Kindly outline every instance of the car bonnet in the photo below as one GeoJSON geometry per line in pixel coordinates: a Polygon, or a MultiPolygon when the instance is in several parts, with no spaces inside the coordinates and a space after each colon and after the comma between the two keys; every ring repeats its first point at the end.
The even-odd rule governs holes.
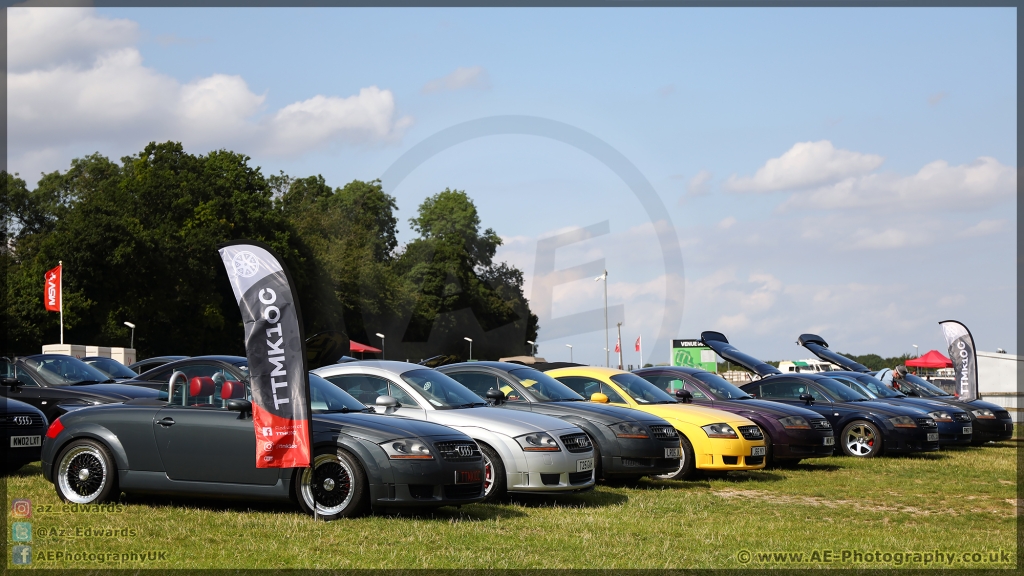
{"type": "Polygon", "coordinates": [[[458,437],[468,440],[468,436],[457,430],[439,424],[389,415],[370,414],[353,412],[346,414],[337,413],[327,414],[314,414],[314,420],[326,422],[332,425],[341,425],[341,429],[344,433],[354,436],[377,442],[385,441],[398,438],[415,437],[458,437]]]}
{"type": "Polygon", "coordinates": [[[447,410],[427,411],[427,418],[431,421],[450,426],[481,428],[510,436],[518,436],[526,433],[561,431],[576,427],[568,422],[546,415],[514,410],[509,410],[493,407],[476,407],[447,410]]]}

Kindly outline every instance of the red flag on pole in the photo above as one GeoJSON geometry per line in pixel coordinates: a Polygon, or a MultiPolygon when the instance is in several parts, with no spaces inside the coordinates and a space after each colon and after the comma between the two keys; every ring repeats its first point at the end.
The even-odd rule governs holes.
{"type": "Polygon", "coordinates": [[[621,351],[621,349],[620,340],[617,340],[616,345],[614,351],[616,353],[620,353],[621,351]]]}
{"type": "Polygon", "coordinates": [[[54,312],[61,312],[61,280],[62,264],[50,270],[45,274],[44,291],[44,301],[46,310],[54,312]]]}
{"type": "Polygon", "coordinates": [[[638,336],[638,337],[635,343],[635,351],[640,352],[641,350],[641,340],[642,336],[638,336]]]}

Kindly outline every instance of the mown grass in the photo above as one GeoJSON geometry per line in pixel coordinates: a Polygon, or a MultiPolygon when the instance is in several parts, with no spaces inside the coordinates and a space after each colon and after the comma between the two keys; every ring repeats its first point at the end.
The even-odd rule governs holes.
{"type": "MultiPolygon", "coordinates": [[[[896,568],[896,563],[807,562],[795,565],[774,561],[742,563],[740,552],[799,552],[855,550],[863,552],[1008,551],[1014,559],[1010,564],[953,564],[954,568],[1015,568],[1017,501],[1016,441],[975,448],[953,449],[931,454],[860,461],[837,457],[810,461],[795,467],[709,477],[690,482],[643,481],[632,485],[599,486],[592,492],[572,496],[519,498],[507,504],[445,508],[431,514],[375,515],[330,523],[318,522],[286,505],[257,505],[219,500],[127,498],[120,513],[33,513],[33,551],[98,552],[166,551],[166,561],[117,563],[33,561],[31,568],[174,568],[631,568],[800,568],[821,567],[896,568]],[[66,535],[86,526],[136,530],[133,537],[74,538],[66,535]],[[63,529],[66,536],[39,537],[63,529]]],[[[7,478],[8,522],[12,498],[30,498],[34,506],[61,505],[52,486],[41,477],[37,463],[7,478]]],[[[923,564],[904,561],[901,567],[922,568],[923,564]]],[[[11,561],[11,534],[8,529],[8,567],[11,561]]]]}

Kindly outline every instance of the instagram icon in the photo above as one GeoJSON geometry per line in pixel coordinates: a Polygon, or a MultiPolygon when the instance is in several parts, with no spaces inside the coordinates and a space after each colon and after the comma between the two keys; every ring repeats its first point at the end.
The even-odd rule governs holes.
{"type": "Polygon", "coordinates": [[[11,506],[12,512],[12,516],[16,518],[31,518],[32,512],[32,507],[30,499],[14,499],[11,506]]]}

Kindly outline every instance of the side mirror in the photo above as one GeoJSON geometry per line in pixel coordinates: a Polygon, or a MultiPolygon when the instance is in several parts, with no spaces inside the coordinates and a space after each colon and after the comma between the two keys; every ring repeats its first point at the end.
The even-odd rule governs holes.
{"type": "Polygon", "coordinates": [[[506,395],[500,390],[491,388],[486,393],[486,398],[490,404],[497,406],[504,403],[506,399],[506,395]]]}
{"type": "Polygon", "coordinates": [[[804,401],[806,405],[811,405],[815,402],[813,396],[807,393],[802,393],[799,397],[800,400],[804,401]]]}
{"type": "Polygon", "coordinates": [[[590,401],[600,403],[608,403],[609,399],[606,394],[600,393],[595,393],[590,396],[590,401]]]}
{"type": "Polygon", "coordinates": [[[239,412],[243,414],[248,413],[252,413],[252,405],[249,400],[241,399],[227,399],[225,402],[226,410],[239,412]]]}
{"type": "Polygon", "coordinates": [[[395,397],[388,395],[381,395],[376,398],[374,409],[377,414],[391,414],[401,407],[400,402],[395,397]]]}
{"type": "Polygon", "coordinates": [[[675,395],[681,402],[686,403],[692,403],[693,399],[693,394],[689,391],[684,389],[676,390],[675,395]]]}
{"type": "Polygon", "coordinates": [[[13,389],[20,387],[20,382],[17,378],[13,377],[3,377],[1,382],[3,386],[9,387],[13,389]]]}

